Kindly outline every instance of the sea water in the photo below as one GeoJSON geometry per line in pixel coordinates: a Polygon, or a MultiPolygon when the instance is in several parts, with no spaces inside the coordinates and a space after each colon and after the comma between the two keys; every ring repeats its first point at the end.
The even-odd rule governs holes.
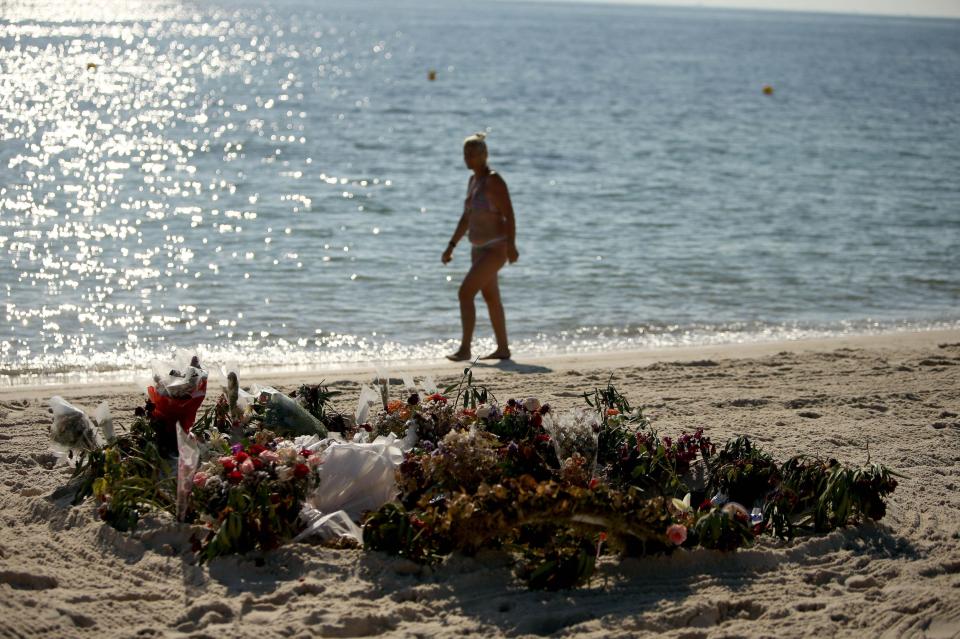
{"type": "MultiPolygon", "coordinates": [[[[98,372],[122,376],[179,347],[199,350],[207,360],[256,367],[431,359],[455,349],[459,335],[457,289],[470,264],[466,239],[446,267],[439,260],[461,213],[468,175],[462,163],[461,140],[475,131],[487,131],[491,164],[507,180],[516,213],[519,262],[502,270],[500,282],[515,356],[960,326],[960,21],[588,4],[409,2],[59,2],[3,3],[0,34],[0,384],[98,372]]],[[[494,346],[479,296],[476,353],[494,346]]]]}

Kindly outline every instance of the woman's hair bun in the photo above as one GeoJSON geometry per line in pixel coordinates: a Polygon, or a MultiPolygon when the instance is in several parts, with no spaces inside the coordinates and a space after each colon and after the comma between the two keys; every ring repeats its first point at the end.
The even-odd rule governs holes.
{"type": "Polygon", "coordinates": [[[485,139],[487,135],[483,132],[478,132],[464,139],[464,146],[478,146],[486,148],[485,139]]]}

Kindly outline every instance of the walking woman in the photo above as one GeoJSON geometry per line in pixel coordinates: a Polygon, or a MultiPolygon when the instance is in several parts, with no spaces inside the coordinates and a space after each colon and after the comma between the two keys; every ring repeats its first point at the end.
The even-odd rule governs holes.
{"type": "Polygon", "coordinates": [[[453,361],[471,360],[471,344],[476,318],[474,299],[480,291],[487,305],[497,344],[497,350],[481,359],[510,359],[510,351],[508,346],[505,316],[498,284],[498,273],[507,261],[514,264],[519,256],[515,243],[515,219],[507,187],[501,176],[489,168],[485,134],[478,133],[464,140],[464,163],[473,173],[469,180],[463,214],[441,259],[445,265],[451,261],[454,249],[463,235],[467,233],[471,246],[471,266],[458,291],[462,328],[461,348],[446,357],[453,361]]]}

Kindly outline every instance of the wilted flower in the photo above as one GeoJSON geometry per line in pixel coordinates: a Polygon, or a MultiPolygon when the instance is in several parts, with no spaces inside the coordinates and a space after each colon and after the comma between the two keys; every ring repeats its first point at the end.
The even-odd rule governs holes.
{"type": "Polygon", "coordinates": [[[524,400],[523,405],[524,409],[530,412],[533,412],[539,410],[541,406],[541,404],[537,398],[533,397],[530,397],[524,400]]]}

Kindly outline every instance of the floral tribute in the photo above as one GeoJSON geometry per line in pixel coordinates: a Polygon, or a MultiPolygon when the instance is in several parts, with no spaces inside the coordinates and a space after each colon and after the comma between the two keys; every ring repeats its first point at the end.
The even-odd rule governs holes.
{"type": "Polygon", "coordinates": [[[752,545],[761,534],[786,538],[817,533],[885,516],[885,499],[896,489],[895,473],[876,463],[855,468],[834,460],[800,455],[779,463],[743,436],[718,446],[701,430],[674,438],[663,436],[612,385],[584,394],[585,406],[561,413],[533,398],[498,400],[474,382],[469,368],[459,382],[443,390],[420,391],[407,382],[400,397],[390,399],[388,381],[381,378],[379,392],[364,386],[355,415],[340,414],[330,407],[334,393],[322,386],[302,386],[288,396],[270,388],[240,389],[236,372],[228,373],[226,391],[189,429],[199,462],[174,472],[170,457],[161,452],[159,433],[167,424],[149,399],[127,432],[98,447],[81,451],[75,475],[77,503],[92,496],[104,521],[124,531],[133,528],[144,512],[153,509],[176,514],[177,483],[189,478],[189,502],[180,518],[197,526],[196,548],[203,561],[224,554],[267,550],[304,536],[340,507],[349,527],[362,524],[353,534],[325,536],[327,545],[362,543],[367,550],[385,552],[421,562],[436,562],[453,552],[474,553],[483,548],[501,548],[516,554],[519,577],[533,589],[571,588],[588,582],[601,555],[637,556],[703,548],[731,551],[752,545]],[[396,471],[373,479],[368,461],[351,465],[347,453],[368,456],[392,450],[396,471]],[[347,494],[350,482],[361,499],[333,499],[347,494]]]}

